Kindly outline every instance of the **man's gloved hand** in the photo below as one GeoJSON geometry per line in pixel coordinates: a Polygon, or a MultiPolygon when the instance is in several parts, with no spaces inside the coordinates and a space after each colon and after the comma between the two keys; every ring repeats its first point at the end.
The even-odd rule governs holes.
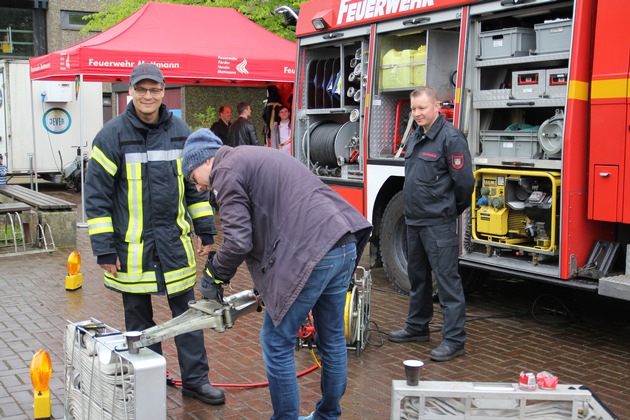
{"type": "Polygon", "coordinates": [[[223,302],[223,290],[222,283],[215,283],[213,279],[207,274],[207,270],[205,270],[200,283],[200,290],[201,294],[204,299],[215,300],[221,303],[223,302]]]}
{"type": "Polygon", "coordinates": [[[212,260],[215,252],[209,252],[208,258],[200,284],[200,291],[204,299],[215,300],[221,303],[223,302],[223,284],[229,284],[229,281],[224,281],[216,277],[216,273],[212,264],[212,260]]]}

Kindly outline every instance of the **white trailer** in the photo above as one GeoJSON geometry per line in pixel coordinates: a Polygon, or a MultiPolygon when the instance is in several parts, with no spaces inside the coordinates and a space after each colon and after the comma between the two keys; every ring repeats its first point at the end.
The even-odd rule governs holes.
{"type": "Polygon", "coordinates": [[[75,83],[71,82],[39,81],[30,81],[28,60],[0,60],[0,151],[5,157],[4,162],[10,176],[25,175],[36,176],[55,183],[72,182],[77,191],[80,187],[80,170],[74,170],[82,150],[84,155],[91,149],[92,140],[103,125],[102,100],[102,84],[94,82],[75,83]],[[73,180],[73,174],[79,176],[73,180]]]}

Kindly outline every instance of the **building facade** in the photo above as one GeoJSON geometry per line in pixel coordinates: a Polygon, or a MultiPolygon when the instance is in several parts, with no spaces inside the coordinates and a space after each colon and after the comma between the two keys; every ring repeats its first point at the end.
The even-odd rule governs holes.
{"type": "MultiPolygon", "coordinates": [[[[84,40],[95,34],[94,32],[86,33],[80,32],[86,23],[84,17],[100,11],[102,6],[115,0],[0,0],[0,59],[26,59],[68,47],[84,40]]],[[[103,113],[104,121],[111,119],[113,114],[111,88],[105,84],[103,91],[103,113]]]]}

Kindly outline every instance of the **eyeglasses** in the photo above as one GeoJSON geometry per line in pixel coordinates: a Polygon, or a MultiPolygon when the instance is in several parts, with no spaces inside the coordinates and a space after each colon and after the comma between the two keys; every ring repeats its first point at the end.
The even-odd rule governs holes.
{"type": "Polygon", "coordinates": [[[194,172],[192,172],[189,177],[188,180],[188,181],[194,185],[197,185],[196,178],[195,180],[194,172]]]}
{"type": "Polygon", "coordinates": [[[141,96],[145,96],[147,92],[150,92],[151,96],[155,97],[160,95],[163,91],[163,89],[157,88],[153,88],[147,89],[143,87],[135,86],[134,85],[134,90],[141,96]]]}

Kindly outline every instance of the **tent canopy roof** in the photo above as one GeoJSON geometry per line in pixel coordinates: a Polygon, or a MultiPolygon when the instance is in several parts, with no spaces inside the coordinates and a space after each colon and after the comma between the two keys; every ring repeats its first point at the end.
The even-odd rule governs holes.
{"type": "Polygon", "coordinates": [[[295,82],[296,44],[278,36],[257,25],[233,9],[160,3],[147,4],[126,19],[107,30],[71,47],[29,60],[31,80],[75,80],[76,75],[83,75],[83,81],[110,82],[128,82],[132,68],[143,62],[154,63],[162,69],[167,84],[225,85],[264,86],[271,82],[295,82]]]}

